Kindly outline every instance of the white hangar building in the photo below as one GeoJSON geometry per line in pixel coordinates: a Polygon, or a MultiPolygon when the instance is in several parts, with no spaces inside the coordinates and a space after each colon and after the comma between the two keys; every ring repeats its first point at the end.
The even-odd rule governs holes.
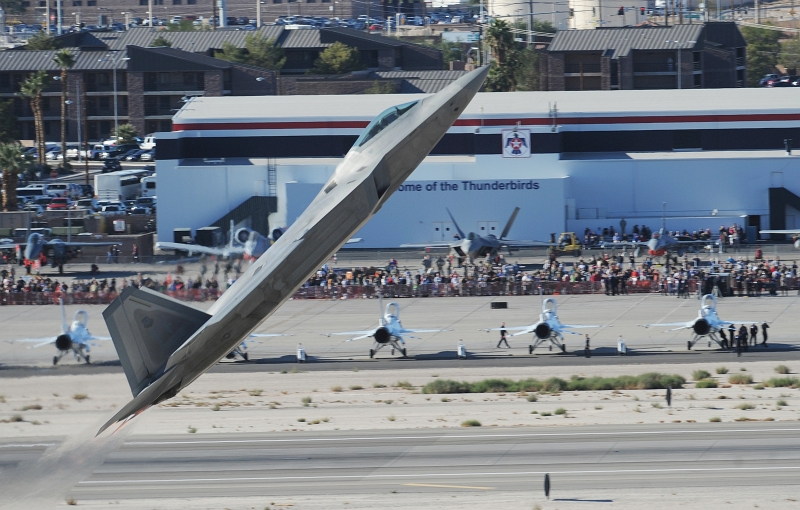
{"type": "MultiPolygon", "coordinates": [[[[798,228],[800,222],[800,150],[788,156],[784,141],[800,146],[800,114],[797,91],[779,89],[752,89],[479,93],[431,154],[381,210],[356,236],[364,240],[358,247],[379,248],[452,239],[455,229],[447,211],[448,207],[464,232],[499,233],[516,206],[522,209],[510,233],[510,238],[547,240],[552,233],[613,226],[617,231],[623,218],[629,232],[635,224],[657,230],[666,216],[666,228],[694,230],[736,223],[751,227],[750,237],[760,228],[798,228]]],[[[355,95],[335,96],[195,97],[173,117],[173,132],[158,134],[159,241],[173,240],[173,229],[219,226],[226,230],[230,221],[267,233],[273,228],[289,226],[322,187],[367,123],[387,107],[420,99],[421,95],[355,95]]]]}

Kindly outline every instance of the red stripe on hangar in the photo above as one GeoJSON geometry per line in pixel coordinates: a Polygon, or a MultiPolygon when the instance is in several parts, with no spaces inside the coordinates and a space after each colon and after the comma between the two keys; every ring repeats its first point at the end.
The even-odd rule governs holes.
{"type": "MultiPolygon", "coordinates": [[[[556,122],[560,125],[642,124],[693,123],[765,122],[800,121],[800,114],[737,114],[654,116],[596,117],[559,117],[556,122]]],[[[175,123],[172,131],[199,130],[247,130],[314,129],[364,129],[370,121],[311,121],[295,122],[234,122],[212,123],[175,123]]],[[[553,124],[552,118],[492,119],[458,119],[453,126],[479,127],[525,125],[544,126],[553,124]]]]}

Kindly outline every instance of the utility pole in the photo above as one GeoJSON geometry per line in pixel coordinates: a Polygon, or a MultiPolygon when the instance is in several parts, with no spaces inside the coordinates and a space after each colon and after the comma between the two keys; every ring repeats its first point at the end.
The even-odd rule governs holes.
{"type": "Polygon", "coordinates": [[[528,35],[528,48],[532,47],[533,37],[534,18],[533,9],[533,0],[528,0],[529,8],[529,12],[528,35]]]}
{"type": "Polygon", "coordinates": [[[760,24],[760,9],[759,0],[754,0],[755,16],[755,20],[756,24],[760,24]]]}

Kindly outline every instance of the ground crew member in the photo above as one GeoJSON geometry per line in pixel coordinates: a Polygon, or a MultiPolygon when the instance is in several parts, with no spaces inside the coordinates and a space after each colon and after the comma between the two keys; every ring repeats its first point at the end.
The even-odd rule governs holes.
{"type": "Polygon", "coordinates": [[[510,347],[507,341],[507,330],[505,329],[505,325],[504,321],[501,325],[500,334],[500,340],[498,343],[497,348],[500,348],[501,344],[505,343],[506,347],[510,349],[510,347]]]}
{"type": "Polygon", "coordinates": [[[767,322],[764,322],[761,327],[762,329],[762,335],[763,339],[762,344],[764,347],[768,347],[767,342],[768,337],[767,330],[770,327],[767,322]]]}

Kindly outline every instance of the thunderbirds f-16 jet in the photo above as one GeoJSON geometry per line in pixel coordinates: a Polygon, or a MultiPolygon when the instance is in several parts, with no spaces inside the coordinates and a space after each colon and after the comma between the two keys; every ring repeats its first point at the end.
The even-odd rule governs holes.
{"type": "Polygon", "coordinates": [[[485,66],[463,76],[436,94],[387,109],[369,124],[309,206],[274,244],[205,312],[153,291],[127,287],[103,313],[134,397],[101,428],[98,434],[115,423],[133,416],[158,403],[173,397],[235,348],[285,301],[334,253],[377,212],[438,143],[482,86],[490,68],[485,66]]]}
{"type": "Polygon", "coordinates": [[[550,341],[549,350],[552,350],[553,346],[565,353],[566,351],[563,334],[572,334],[579,335],[581,334],[570,330],[572,329],[591,328],[599,328],[604,326],[598,325],[575,325],[561,324],[557,314],[557,304],[555,298],[547,298],[542,303],[542,310],[538,322],[528,326],[486,329],[483,331],[497,331],[504,330],[517,332],[511,335],[512,337],[522,335],[533,334],[535,339],[533,344],[529,345],[529,354],[532,354],[536,347],[546,341],[550,341]]]}
{"type": "Polygon", "coordinates": [[[551,243],[523,240],[511,240],[506,238],[521,208],[516,206],[499,238],[491,234],[483,235],[472,232],[466,235],[461,229],[450,211],[446,209],[458,233],[458,239],[451,242],[439,242],[412,244],[401,244],[402,248],[422,248],[449,247],[461,258],[468,256],[473,260],[496,255],[499,250],[505,248],[509,250],[513,248],[531,247],[552,246],[551,243]]]}
{"type": "MultiPolygon", "coordinates": [[[[247,342],[243,341],[243,342],[229,353],[226,357],[228,359],[235,359],[237,355],[241,357],[244,361],[249,361],[249,357],[248,348],[247,342]]],[[[255,338],[269,338],[285,336],[293,336],[290,334],[280,334],[258,333],[251,333],[248,337],[255,338]]]]}
{"type": "Polygon", "coordinates": [[[88,329],[88,313],[83,310],[76,311],[71,326],[67,321],[63,300],[60,300],[62,319],[62,330],[60,335],[40,338],[29,338],[10,341],[10,343],[21,342],[37,343],[32,348],[36,348],[53,344],[60,353],[52,358],[55,366],[61,358],[71,351],[78,362],[82,359],[88,364],[90,360],[89,351],[93,341],[109,341],[111,337],[98,337],[91,334],[88,329]]]}
{"type": "MultiPolygon", "coordinates": [[[[348,342],[373,337],[375,342],[369,353],[372,359],[378,351],[387,346],[391,346],[391,353],[394,354],[396,350],[401,353],[403,357],[407,357],[407,351],[405,347],[405,338],[418,338],[409,334],[412,333],[430,333],[448,331],[443,329],[408,329],[404,328],[400,320],[400,305],[394,301],[387,304],[384,312],[380,319],[377,327],[369,330],[331,333],[328,335],[347,335],[354,336],[346,341],[348,342]]],[[[380,300],[379,305],[382,309],[382,300],[380,300]]]]}
{"type": "Polygon", "coordinates": [[[34,232],[29,235],[26,243],[8,243],[0,244],[0,250],[17,250],[17,256],[21,263],[24,260],[34,261],[38,260],[43,253],[51,267],[60,267],[79,254],[81,248],[85,246],[105,246],[120,245],[120,242],[66,242],[60,239],[45,240],[43,236],[38,232],[34,232]]]}
{"type": "Polygon", "coordinates": [[[691,350],[694,345],[704,337],[709,338],[709,347],[712,340],[722,347],[722,343],[718,336],[719,331],[725,326],[736,324],[754,323],[765,322],[763,321],[744,320],[730,321],[724,321],[719,318],[716,308],[716,297],[711,294],[707,294],[702,297],[700,308],[696,319],[686,322],[663,323],[639,325],[646,328],[655,327],[675,327],[664,332],[670,332],[684,329],[688,329],[692,330],[693,338],[687,342],[687,349],[691,350]]]}

